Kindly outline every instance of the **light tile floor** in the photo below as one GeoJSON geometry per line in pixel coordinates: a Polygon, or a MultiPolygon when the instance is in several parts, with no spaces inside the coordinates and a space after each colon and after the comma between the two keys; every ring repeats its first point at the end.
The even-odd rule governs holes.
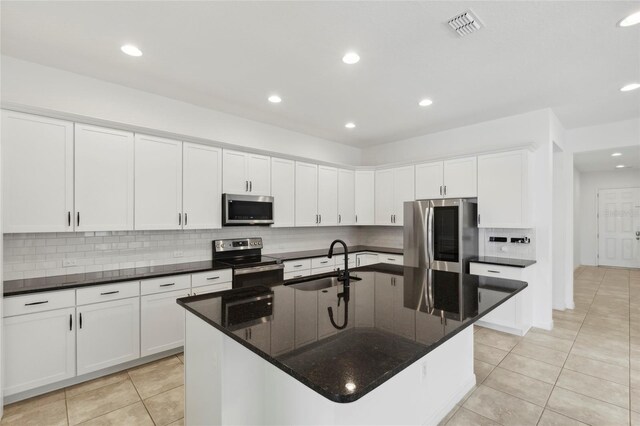
{"type": "MultiPolygon", "coordinates": [[[[640,303],[640,270],[581,267],[575,274],[574,296],[575,310],[553,311],[555,329],[551,331],[532,329],[524,338],[479,327],[475,327],[475,369],[477,385],[442,423],[448,426],[493,425],[608,425],[640,424],[640,303]]],[[[1,425],[183,425],[184,399],[182,355],[170,357],[126,371],[7,406],[1,425]]]]}

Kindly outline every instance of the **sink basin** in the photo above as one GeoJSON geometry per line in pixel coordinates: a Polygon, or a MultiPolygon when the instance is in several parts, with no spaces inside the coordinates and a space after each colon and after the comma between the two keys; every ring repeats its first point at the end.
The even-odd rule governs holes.
{"type": "MultiPolygon", "coordinates": [[[[330,276],[328,277],[324,277],[318,278],[310,277],[303,281],[299,281],[293,284],[288,284],[287,286],[298,290],[309,291],[316,291],[336,286],[342,284],[342,280],[340,282],[336,276],[330,276]]],[[[351,276],[350,279],[351,282],[359,281],[362,279],[357,277],[351,276]]]]}

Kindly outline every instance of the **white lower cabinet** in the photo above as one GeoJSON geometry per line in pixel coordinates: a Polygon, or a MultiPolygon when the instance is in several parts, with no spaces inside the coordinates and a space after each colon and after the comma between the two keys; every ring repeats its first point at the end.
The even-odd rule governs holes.
{"type": "MultiPolygon", "coordinates": [[[[232,289],[232,285],[231,281],[226,283],[214,284],[197,287],[193,287],[192,290],[191,295],[195,296],[205,294],[217,292],[232,289]]],[[[184,313],[183,309],[181,313],[184,313]]]]}
{"type": "Polygon", "coordinates": [[[4,318],[3,324],[4,332],[3,345],[4,367],[4,395],[6,396],[74,377],[76,372],[75,307],[68,308],[4,318]]]}
{"type": "Polygon", "coordinates": [[[140,354],[140,298],[131,298],[87,305],[77,307],[77,373],[80,375],[99,370],[139,358],[140,354]]]}
{"type": "Polygon", "coordinates": [[[357,254],[356,255],[356,267],[365,266],[378,263],[379,261],[379,256],[378,254],[370,253],[359,253],[357,254]]]}
{"type": "Polygon", "coordinates": [[[140,300],[141,312],[141,356],[146,356],[183,346],[184,342],[184,309],[176,303],[176,299],[189,296],[189,289],[166,292],[142,296],[140,300]]]}

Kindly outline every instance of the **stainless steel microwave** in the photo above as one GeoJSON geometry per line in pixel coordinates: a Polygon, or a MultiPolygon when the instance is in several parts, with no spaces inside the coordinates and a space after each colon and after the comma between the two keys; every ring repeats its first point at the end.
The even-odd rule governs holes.
{"type": "Polygon", "coordinates": [[[227,226],[256,225],[263,225],[267,226],[274,223],[273,216],[273,208],[274,198],[270,196],[240,195],[241,194],[223,194],[222,201],[222,212],[223,216],[222,225],[227,226]]]}

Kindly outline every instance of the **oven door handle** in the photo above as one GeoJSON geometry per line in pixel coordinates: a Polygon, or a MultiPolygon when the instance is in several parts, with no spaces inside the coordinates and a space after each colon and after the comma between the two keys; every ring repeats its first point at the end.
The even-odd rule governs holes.
{"type": "Polygon", "coordinates": [[[234,275],[242,275],[263,272],[284,269],[284,264],[280,263],[280,264],[253,267],[245,268],[234,269],[234,275]]]}

